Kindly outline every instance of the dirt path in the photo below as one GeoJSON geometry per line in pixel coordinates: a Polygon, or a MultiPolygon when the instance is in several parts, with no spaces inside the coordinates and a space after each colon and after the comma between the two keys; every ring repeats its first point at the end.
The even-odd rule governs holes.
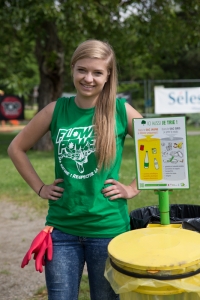
{"type": "MultiPolygon", "coordinates": [[[[46,214],[44,216],[38,215],[35,211],[30,209],[30,208],[18,206],[8,201],[0,201],[0,300],[27,300],[35,294],[39,288],[45,285],[45,278],[44,273],[35,272],[34,260],[32,259],[24,269],[21,268],[21,263],[24,256],[29,248],[34,237],[41,231],[44,226],[46,214]]],[[[84,274],[87,274],[87,269],[85,265],[84,270],[84,274]]]]}
{"type": "Polygon", "coordinates": [[[45,216],[38,216],[35,212],[23,207],[19,207],[9,202],[4,201],[0,201],[0,300],[28,300],[40,287],[45,285],[44,273],[35,272],[33,259],[23,270],[20,266],[23,258],[36,234],[44,227],[45,216]]]}

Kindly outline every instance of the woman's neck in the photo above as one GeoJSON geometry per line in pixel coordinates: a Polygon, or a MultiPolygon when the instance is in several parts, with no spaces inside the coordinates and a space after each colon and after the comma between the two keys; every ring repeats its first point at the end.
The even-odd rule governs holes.
{"type": "Polygon", "coordinates": [[[75,102],[78,107],[81,108],[86,109],[95,107],[97,100],[97,98],[93,98],[85,97],[87,98],[81,97],[77,95],[75,98],[75,102]]]}

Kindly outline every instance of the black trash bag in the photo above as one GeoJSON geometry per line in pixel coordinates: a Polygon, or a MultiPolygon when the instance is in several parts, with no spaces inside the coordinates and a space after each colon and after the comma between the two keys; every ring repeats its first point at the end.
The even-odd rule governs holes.
{"type": "Polygon", "coordinates": [[[187,220],[185,219],[182,223],[182,228],[194,231],[200,232],[200,218],[193,218],[191,219],[187,219],[187,220]]]}
{"type": "MultiPolygon", "coordinates": [[[[200,232],[200,206],[196,205],[175,204],[171,204],[170,207],[170,223],[173,224],[182,224],[183,228],[190,230],[194,230],[200,232]]],[[[132,230],[142,228],[146,228],[149,223],[156,224],[160,223],[160,213],[158,207],[159,206],[148,206],[150,207],[145,207],[141,208],[131,211],[130,216],[131,231],[132,230]]]]}

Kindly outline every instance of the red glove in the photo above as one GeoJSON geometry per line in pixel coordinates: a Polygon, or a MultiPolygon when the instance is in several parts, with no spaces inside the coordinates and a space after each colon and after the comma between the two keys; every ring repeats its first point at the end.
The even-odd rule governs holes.
{"type": "Polygon", "coordinates": [[[43,267],[45,264],[44,257],[45,255],[48,260],[52,260],[53,253],[53,249],[51,236],[50,232],[48,232],[43,242],[42,243],[40,248],[38,252],[34,254],[35,264],[35,269],[41,273],[43,272],[43,267]]]}
{"type": "Polygon", "coordinates": [[[50,226],[46,226],[34,239],[31,244],[31,245],[22,262],[21,267],[22,268],[24,268],[29,262],[31,258],[31,255],[34,254],[35,264],[35,269],[41,273],[42,273],[43,269],[44,268],[41,267],[45,265],[44,256],[45,254],[48,260],[52,260],[53,252],[51,233],[53,229],[54,228],[50,226]]]}

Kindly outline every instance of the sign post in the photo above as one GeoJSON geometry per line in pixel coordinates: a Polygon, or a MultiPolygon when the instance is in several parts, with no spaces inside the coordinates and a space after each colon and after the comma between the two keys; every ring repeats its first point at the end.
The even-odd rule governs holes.
{"type": "Polygon", "coordinates": [[[160,221],[161,225],[168,225],[170,224],[169,207],[169,190],[160,190],[155,192],[157,194],[158,194],[159,199],[159,203],[160,221]]]}
{"type": "Polygon", "coordinates": [[[173,189],[188,189],[189,187],[188,167],[186,133],[185,117],[166,117],[162,118],[133,119],[133,124],[135,147],[137,178],[137,185],[139,190],[155,190],[159,197],[159,207],[162,225],[166,225],[170,224],[169,213],[169,191],[173,189]]]}

